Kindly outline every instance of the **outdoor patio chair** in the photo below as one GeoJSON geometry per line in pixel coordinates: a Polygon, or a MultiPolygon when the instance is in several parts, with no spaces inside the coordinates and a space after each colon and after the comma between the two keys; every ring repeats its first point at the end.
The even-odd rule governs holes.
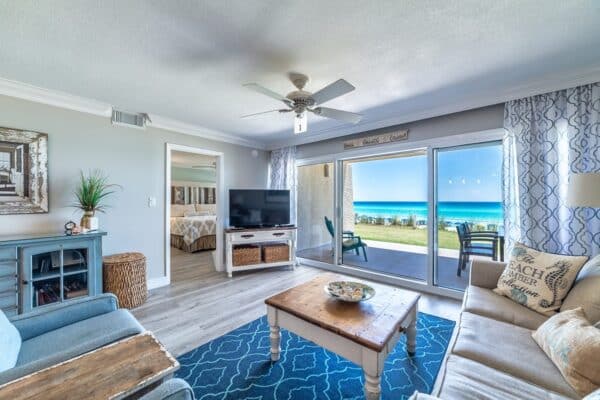
{"type": "MultiPolygon", "coordinates": [[[[368,262],[366,251],[367,244],[363,243],[360,236],[356,236],[352,231],[343,231],[342,242],[342,251],[345,252],[350,251],[354,251],[356,255],[360,255],[359,249],[363,248],[362,249],[365,262],[368,262]]],[[[335,239],[335,233],[332,221],[325,216],[324,218],[327,229],[332,237],[335,239]]]]}
{"type": "Polygon", "coordinates": [[[463,223],[456,226],[457,232],[459,237],[460,249],[459,259],[457,271],[457,275],[461,277],[461,271],[465,269],[469,261],[470,256],[473,255],[487,257],[497,260],[498,241],[499,239],[498,232],[492,231],[470,231],[468,223],[463,223]]]}

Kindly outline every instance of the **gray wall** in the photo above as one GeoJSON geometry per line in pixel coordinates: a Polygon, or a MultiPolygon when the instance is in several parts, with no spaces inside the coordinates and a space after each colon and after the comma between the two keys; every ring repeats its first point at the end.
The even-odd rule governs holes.
{"type": "Polygon", "coordinates": [[[72,192],[80,170],[100,168],[109,175],[112,182],[122,185],[123,189],[111,202],[113,207],[105,214],[99,214],[101,228],[109,233],[104,240],[104,254],[128,251],[139,251],[145,254],[148,260],[148,278],[162,277],[164,268],[164,251],[165,229],[164,213],[165,157],[165,142],[199,147],[224,153],[225,169],[225,188],[262,188],[266,186],[268,157],[267,152],[259,151],[256,158],[251,155],[251,148],[224,143],[152,128],[141,130],[111,126],[110,119],[57,108],[8,97],[0,96],[0,126],[44,132],[49,134],[49,198],[50,212],[46,214],[0,216],[0,235],[13,235],[23,233],[40,233],[62,231],[64,223],[71,219],[78,222],[81,214],[68,206],[73,200],[72,192]],[[149,208],[146,201],[149,196],[157,198],[157,208],[149,208]]]}
{"type": "Polygon", "coordinates": [[[330,154],[339,153],[343,151],[343,143],[345,140],[378,134],[397,129],[409,129],[409,136],[408,141],[417,141],[484,130],[502,128],[503,126],[503,116],[504,104],[495,105],[476,109],[418,121],[364,133],[298,146],[297,153],[297,159],[315,157],[330,154]]]}

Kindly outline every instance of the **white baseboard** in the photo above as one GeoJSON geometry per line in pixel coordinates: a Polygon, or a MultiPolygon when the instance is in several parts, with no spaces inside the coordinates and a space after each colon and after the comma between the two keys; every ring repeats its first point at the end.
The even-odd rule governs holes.
{"type": "Polygon", "coordinates": [[[168,277],[164,276],[165,277],[152,278],[148,279],[147,284],[148,290],[150,290],[164,286],[170,285],[170,281],[168,277]]]}

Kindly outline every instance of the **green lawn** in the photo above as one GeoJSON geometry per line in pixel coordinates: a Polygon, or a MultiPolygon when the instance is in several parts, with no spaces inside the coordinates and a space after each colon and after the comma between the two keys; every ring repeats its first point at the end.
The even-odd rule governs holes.
{"type": "MultiPolygon", "coordinates": [[[[361,224],[355,224],[355,234],[361,237],[362,239],[405,244],[427,246],[427,229],[414,229],[409,227],[393,225],[389,226],[370,224],[361,224]]],[[[438,231],[439,248],[459,250],[458,234],[454,231],[438,231]]]]}

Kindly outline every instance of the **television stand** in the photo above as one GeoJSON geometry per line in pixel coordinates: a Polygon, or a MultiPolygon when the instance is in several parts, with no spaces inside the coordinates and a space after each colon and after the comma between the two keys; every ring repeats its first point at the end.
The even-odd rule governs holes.
{"type": "Polygon", "coordinates": [[[296,235],[297,228],[293,226],[287,227],[257,228],[240,229],[230,228],[225,230],[226,255],[226,269],[228,277],[232,277],[233,272],[285,266],[290,266],[294,268],[296,261],[295,249],[296,235]],[[288,250],[287,259],[273,262],[264,262],[264,248],[277,243],[287,244],[288,250]],[[247,263],[237,265],[234,261],[234,250],[239,246],[249,246],[255,249],[255,246],[259,248],[259,257],[247,263]]]}

